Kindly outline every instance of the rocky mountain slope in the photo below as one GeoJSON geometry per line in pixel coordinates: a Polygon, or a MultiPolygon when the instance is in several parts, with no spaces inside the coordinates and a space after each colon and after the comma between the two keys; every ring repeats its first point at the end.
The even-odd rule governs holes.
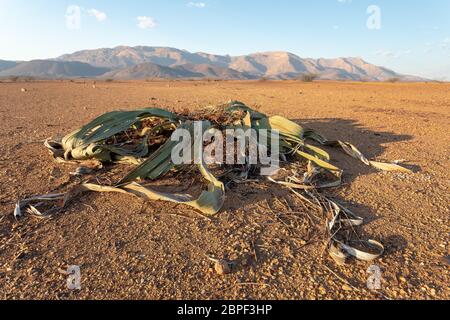
{"type": "MultiPolygon", "coordinates": [[[[396,78],[408,80],[422,80],[417,77],[405,76],[383,67],[376,66],[358,58],[317,59],[303,58],[288,52],[273,52],[257,53],[241,56],[224,56],[205,53],[191,53],[187,51],[173,48],[161,47],[146,47],[142,46],[134,47],[121,46],[116,48],[80,51],[72,54],[60,56],[58,60],[69,61],[78,61],[88,63],[98,67],[119,68],[124,68],[144,63],[152,63],[168,67],[173,67],[182,65],[203,66],[203,69],[220,68],[228,77],[239,78],[243,76],[247,78],[264,77],[275,79],[287,79],[298,78],[301,74],[314,73],[321,79],[334,80],[344,80],[385,81],[392,78],[396,78]]],[[[212,75],[208,69],[204,76],[212,75]]]]}
{"type": "Polygon", "coordinates": [[[67,54],[51,60],[40,60],[17,64],[5,63],[0,60],[0,78],[9,75],[63,78],[72,77],[97,77],[117,79],[134,79],[157,78],[170,79],[193,78],[234,79],[256,79],[260,78],[277,79],[297,79],[306,74],[315,74],[320,80],[386,81],[395,78],[402,81],[421,81],[426,80],[418,77],[403,75],[389,69],[371,64],[360,58],[315,59],[309,58],[303,58],[288,52],[264,52],[240,56],[218,55],[200,52],[194,53],[174,48],[137,46],[138,47],[118,46],[120,47],[78,51],[71,54],[67,54]]]}
{"type": "Polygon", "coordinates": [[[28,76],[40,78],[63,78],[86,77],[97,77],[102,75],[111,70],[107,68],[96,67],[86,63],[67,61],[36,60],[35,60],[21,63],[13,67],[4,70],[0,72],[0,77],[15,76],[28,76]]]}
{"type": "Polygon", "coordinates": [[[17,62],[12,61],[0,60],[0,72],[4,70],[5,70],[15,67],[17,64],[17,62]]]}

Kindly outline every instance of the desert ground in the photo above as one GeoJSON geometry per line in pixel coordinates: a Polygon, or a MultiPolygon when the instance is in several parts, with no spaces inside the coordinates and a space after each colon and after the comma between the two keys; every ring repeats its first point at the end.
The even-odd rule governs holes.
{"type": "MultiPolygon", "coordinates": [[[[98,82],[77,80],[64,81],[0,83],[0,299],[11,299],[450,299],[449,273],[450,83],[378,83],[271,81],[186,81],[98,82]],[[327,255],[323,241],[308,232],[313,226],[299,214],[295,237],[284,219],[286,214],[301,211],[301,205],[289,191],[265,181],[229,189],[224,209],[214,218],[206,219],[188,207],[160,202],[149,202],[119,194],[85,194],[51,219],[39,219],[28,216],[15,220],[13,214],[16,201],[27,196],[63,191],[76,166],[56,163],[42,144],[47,137],[61,137],[107,111],[148,107],[169,107],[176,110],[190,109],[236,99],[269,115],[279,114],[319,131],[329,138],[353,142],[371,159],[390,161],[403,159],[413,173],[385,173],[366,166],[338,151],[328,149],[338,166],[344,169],[344,186],[326,192],[367,220],[360,232],[363,237],[382,241],[386,250],[382,257],[370,263],[351,260],[344,266],[338,266],[327,255]],[[225,276],[216,274],[207,254],[219,258],[235,259],[247,254],[253,258],[233,273],[225,276]],[[62,273],[70,265],[81,266],[82,290],[69,290],[66,285],[67,276],[62,273]],[[371,274],[366,271],[373,263],[381,268],[382,282],[381,290],[371,291],[366,284],[371,274]]],[[[117,168],[117,176],[126,173],[117,168]]]]}

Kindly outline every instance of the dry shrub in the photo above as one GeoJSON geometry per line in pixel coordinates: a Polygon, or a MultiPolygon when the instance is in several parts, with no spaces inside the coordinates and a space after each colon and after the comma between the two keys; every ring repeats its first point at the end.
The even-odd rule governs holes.
{"type": "Polygon", "coordinates": [[[401,80],[397,77],[395,77],[388,79],[387,82],[392,83],[396,83],[400,81],[401,80]]]}
{"type": "Polygon", "coordinates": [[[303,74],[300,76],[300,80],[304,82],[312,82],[318,78],[318,75],[316,74],[310,73],[306,73],[308,74],[303,74]]]}

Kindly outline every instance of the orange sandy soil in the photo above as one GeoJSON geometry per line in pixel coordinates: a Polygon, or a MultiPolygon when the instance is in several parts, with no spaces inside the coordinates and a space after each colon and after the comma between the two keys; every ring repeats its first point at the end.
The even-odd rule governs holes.
{"type": "Polygon", "coordinates": [[[411,84],[314,82],[100,82],[93,88],[92,81],[0,83],[0,298],[7,299],[449,299],[449,146],[450,84],[411,84]],[[148,202],[118,194],[85,194],[61,213],[46,221],[27,216],[16,222],[12,214],[16,200],[32,195],[60,191],[76,166],[56,164],[40,142],[49,137],[61,137],[107,111],[155,106],[179,110],[223,102],[231,99],[239,100],[270,115],[280,114],[321,132],[326,136],[355,143],[370,159],[387,160],[405,159],[413,174],[377,172],[338,152],[331,151],[336,164],[345,170],[345,186],[327,192],[367,220],[359,234],[384,242],[386,253],[375,262],[382,270],[382,290],[370,291],[366,285],[370,263],[351,260],[347,266],[338,266],[324,254],[324,244],[313,237],[305,239],[311,226],[305,216],[299,214],[295,238],[286,226],[285,214],[303,211],[300,201],[286,190],[268,183],[251,184],[228,191],[224,210],[211,220],[204,219],[187,207],[159,202],[148,202]],[[247,255],[252,257],[232,275],[217,276],[205,254],[221,258],[235,259],[247,255]],[[66,286],[66,276],[60,273],[69,265],[81,265],[82,287],[81,291],[69,291],[66,286]]]}

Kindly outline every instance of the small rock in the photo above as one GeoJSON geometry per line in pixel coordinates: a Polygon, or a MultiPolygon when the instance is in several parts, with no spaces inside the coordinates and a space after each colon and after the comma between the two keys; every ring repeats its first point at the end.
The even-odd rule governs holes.
{"type": "Polygon", "coordinates": [[[345,291],[353,291],[353,290],[350,286],[345,284],[345,285],[342,286],[342,289],[345,291]]]}
{"type": "Polygon", "coordinates": [[[93,172],[94,171],[90,168],[86,167],[78,167],[75,172],[71,172],[70,175],[75,176],[80,176],[87,175],[93,172]]]}
{"type": "Polygon", "coordinates": [[[27,90],[25,88],[21,88],[21,92],[26,92],[27,90]]]}
{"type": "Polygon", "coordinates": [[[448,265],[450,265],[450,255],[448,255],[441,258],[442,263],[443,262],[448,265]]]}
{"type": "Polygon", "coordinates": [[[401,282],[406,283],[407,281],[405,277],[401,276],[400,275],[399,279],[401,282]]]}
{"type": "Polygon", "coordinates": [[[215,263],[215,264],[214,268],[217,274],[222,275],[226,275],[231,273],[232,271],[232,266],[228,261],[222,260],[217,260],[215,263]]]}

